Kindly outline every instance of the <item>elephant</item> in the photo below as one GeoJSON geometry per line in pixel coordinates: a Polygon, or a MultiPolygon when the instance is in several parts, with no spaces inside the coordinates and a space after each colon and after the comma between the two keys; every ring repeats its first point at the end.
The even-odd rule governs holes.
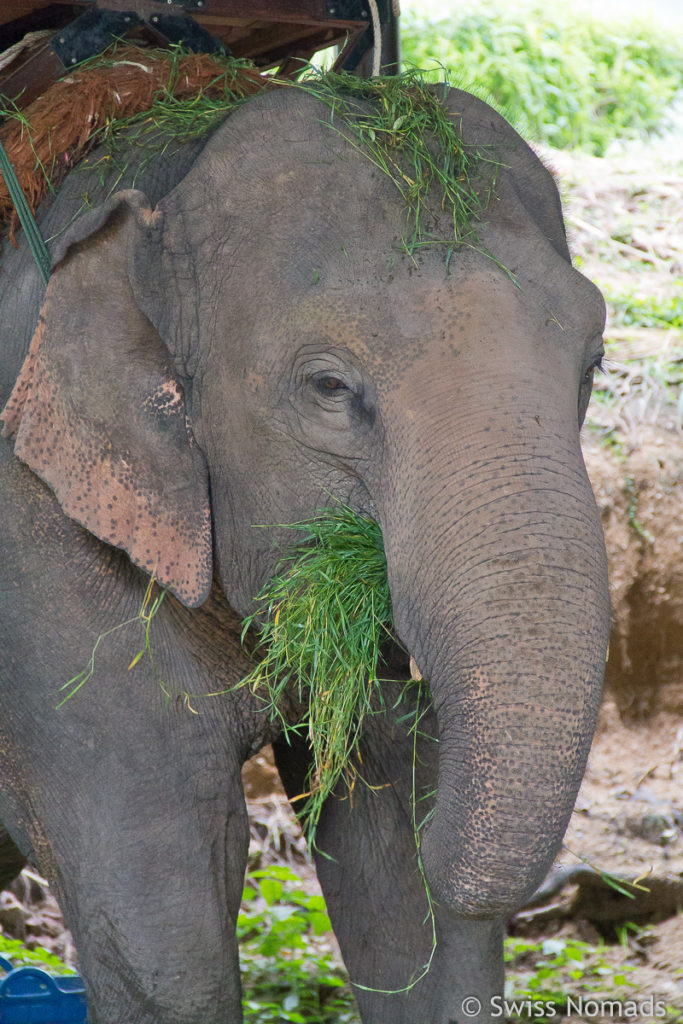
{"type": "MultiPolygon", "coordinates": [[[[384,706],[364,720],[360,744],[364,785],[341,779],[323,809],[316,832],[316,868],[364,1024],[484,1024],[501,1016],[504,922],[537,889],[559,850],[585,768],[601,698],[610,613],[602,529],[581,453],[580,431],[602,350],[605,310],[601,294],[571,263],[558,192],[551,173],[501,115],[468,92],[438,87],[439,101],[466,144],[498,157],[491,198],[477,225],[477,243],[400,249],[406,206],[393,183],[346,133],[331,127],[329,106],[303,89],[272,90],[243,103],[207,135],[147,160],[136,148],[120,180],[75,169],[37,214],[54,266],[46,292],[24,238],[6,252],[2,283],[1,614],[0,820],[15,853],[38,864],[57,895],[77,946],[92,1024],[238,1024],[242,1017],[236,925],[250,837],[240,767],[269,742],[289,797],[300,794],[311,762],[307,742],[282,731],[302,713],[295,687],[278,720],[264,713],[259,694],[238,685],[254,664],[241,641],[242,623],[292,537],[285,529],[337,501],[378,522],[384,540],[395,638],[387,654],[384,706]],[[139,617],[151,577],[167,590],[153,621],[154,655],[129,668],[138,635],[113,626],[139,617]],[[428,683],[430,699],[414,758],[404,719],[420,698],[410,686],[398,700],[411,657],[428,683]],[[87,663],[100,637],[94,677],[58,710],[60,687],[87,663]],[[414,767],[429,811],[416,847],[412,805],[414,767]]],[[[434,202],[434,236],[454,229],[434,202]]]]}

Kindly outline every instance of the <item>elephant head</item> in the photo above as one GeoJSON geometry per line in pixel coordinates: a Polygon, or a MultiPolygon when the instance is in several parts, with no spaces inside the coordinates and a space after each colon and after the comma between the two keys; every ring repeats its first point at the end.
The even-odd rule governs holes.
{"type": "MultiPolygon", "coordinates": [[[[191,607],[205,601],[214,571],[231,605],[243,617],[277,560],[284,533],[254,526],[301,521],[336,498],[377,519],[384,535],[396,633],[430,683],[439,729],[439,779],[434,813],[421,841],[427,878],[439,903],[466,917],[503,916],[532,893],[559,847],[583,772],[600,700],[609,615],[602,531],[580,451],[579,434],[601,348],[604,307],[598,291],[571,266],[556,188],[547,170],[502,118],[470,95],[451,89],[443,102],[468,143],[497,165],[495,186],[482,171],[481,188],[494,188],[474,244],[457,247],[448,261],[443,246],[424,245],[411,257],[399,250],[405,211],[392,182],[334,127],[322,102],[295,89],[252,99],[221,125],[184,179],[152,211],[141,192],[125,191],[76,221],[57,244],[55,269],[28,359],[4,415],[6,428],[16,433],[16,453],[52,486],[65,512],[107,543],[124,548],[132,560],[191,607]]],[[[437,210],[432,236],[447,237],[448,226],[437,210]]]]}

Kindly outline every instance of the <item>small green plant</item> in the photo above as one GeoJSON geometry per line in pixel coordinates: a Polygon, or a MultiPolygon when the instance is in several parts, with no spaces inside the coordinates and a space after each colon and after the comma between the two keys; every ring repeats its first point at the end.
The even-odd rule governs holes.
{"type": "Polygon", "coordinates": [[[237,924],[242,975],[245,1024],[264,1024],[288,1021],[297,1024],[356,1024],[359,1020],[345,972],[336,960],[326,937],[332,932],[323,897],[307,893],[301,880],[289,867],[274,865],[264,870],[251,872],[248,876],[237,924]]]}
{"type": "Polygon", "coordinates": [[[627,511],[627,517],[629,526],[637,535],[650,544],[654,544],[654,535],[643,526],[638,517],[638,494],[632,477],[626,477],[623,484],[624,490],[629,499],[629,503],[627,511]]]}
{"type": "Polygon", "coordinates": [[[0,933],[0,954],[10,960],[15,967],[35,966],[45,970],[49,973],[57,975],[75,973],[72,969],[68,968],[59,957],[38,946],[31,950],[27,948],[20,940],[8,938],[0,933]]]}
{"type": "Polygon", "coordinates": [[[666,125],[665,111],[678,92],[683,76],[683,47],[680,41],[641,21],[612,26],[592,16],[583,8],[527,2],[515,5],[499,0],[481,0],[476,6],[465,4],[447,20],[434,21],[408,12],[403,18],[402,54],[405,62],[424,68],[432,61],[440,66],[433,77],[443,77],[442,66],[452,70],[463,87],[478,90],[533,139],[558,147],[578,147],[601,156],[614,138],[644,137],[666,125]]]}
{"type": "Polygon", "coordinates": [[[530,999],[538,1004],[554,1004],[557,1013],[567,1006],[567,999],[571,992],[596,993],[611,993],[624,989],[629,996],[631,992],[628,974],[634,967],[626,966],[616,969],[606,961],[604,944],[594,946],[574,938],[552,938],[533,940],[509,936],[505,941],[505,961],[507,965],[506,999],[520,1002],[520,1012],[515,1019],[524,1019],[523,1002],[530,999]]]}
{"type": "Polygon", "coordinates": [[[629,948],[630,939],[638,936],[642,934],[643,929],[638,925],[633,922],[625,922],[620,925],[615,925],[615,932],[620,946],[625,949],[629,948]]]}
{"type": "Polygon", "coordinates": [[[280,560],[274,577],[258,595],[256,611],[245,621],[243,639],[252,625],[258,629],[257,665],[242,682],[264,698],[275,716],[288,687],[294,685],[307,710],[303,724],[294,728],[307,731],[314,760],[302,813],[308,820],[309,835],[312,839],[322,806],[342,775],[352,787],[358,770],[352,762],[363,720],[383,698],[378,674],[382,641],[389,637],[392,615],[382,534],[376,522],[340,504],[338,508],[322,510],[312,519],[286,527],[300,534],[300,542],[280,560]]]}

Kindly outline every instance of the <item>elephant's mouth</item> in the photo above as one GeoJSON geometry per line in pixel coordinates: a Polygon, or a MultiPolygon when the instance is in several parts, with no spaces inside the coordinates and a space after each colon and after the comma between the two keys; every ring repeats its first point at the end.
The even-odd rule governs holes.
{"type": "Polygon", "coordinates": [[[281,718],[280,706],[295,685],[305,706],[302,724],[307,725],[313,763],[308,782],[309,802],[302,812],[307,819],[309,835],[312,839],[322,807],[342,776],[354,771],[351,763],[357,752],[364,715],[376,712],[385,702],[382,690],[385,676],[404,681],[410,678],[410,657],[400,646],[393,631],[392,610],[382,533],[376,521],[340,503],[290,527],[296,540],[256,600],[256,611],[245,621],[245,632],[252,626],[258,630],[255,652],[258,662],[243,682],[267,695],[272,711],[281,718]]]}

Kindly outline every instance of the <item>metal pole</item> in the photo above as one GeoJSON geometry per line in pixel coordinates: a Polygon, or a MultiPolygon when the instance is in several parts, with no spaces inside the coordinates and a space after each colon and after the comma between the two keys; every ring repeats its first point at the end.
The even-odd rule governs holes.
{"type": "Polygon", "coordinates": [[[389,1],[388,19],[382,28],[382,54],[381,63],[382,67],[381,74],[386,75],[395,75],[400,73],[401,67],[401,53],[399,19],[393,12],[393,5],[389,1]]]}

